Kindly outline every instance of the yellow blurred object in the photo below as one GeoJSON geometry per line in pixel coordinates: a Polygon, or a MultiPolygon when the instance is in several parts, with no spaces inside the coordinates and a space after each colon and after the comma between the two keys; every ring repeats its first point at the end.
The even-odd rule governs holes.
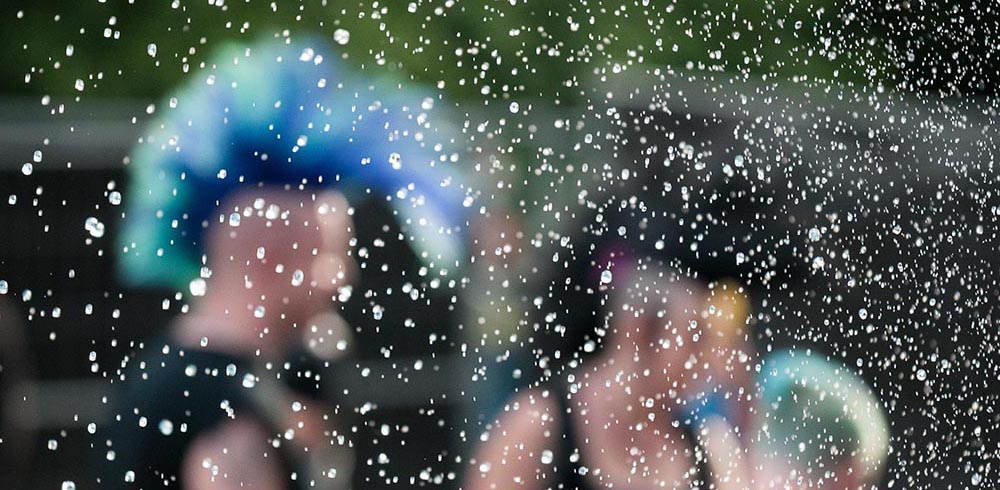
{"type": "Polygon", "coordinates": [[[746,295],[744,287],[737,281],[732,279],[724,279],[711,284],[704,315],[710,328],[718,337],[728,338],[735,336],[739,339],[745,332],[745,328],[751,308],[749,297],[746,295]]]}

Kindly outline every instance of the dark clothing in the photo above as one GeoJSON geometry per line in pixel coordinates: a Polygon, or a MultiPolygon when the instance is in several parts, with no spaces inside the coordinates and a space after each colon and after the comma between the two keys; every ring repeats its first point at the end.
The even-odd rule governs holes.
{"type": "Polygon", "coordinates": [[[567,392],[561,383],[554,383],[550,388],[558,406],[558,413],[560,424],[560,431],[562,435],[557,454],[553,455],[558,464],[554,465],[554,480],[549,488],[553,490],[591,490],[596,488],[585,474],[586,468],[581,462],[581,456],[579,448],[582,442],[574,429],[571,414],[572,410],[567,392]]]}
{"type": "MultiPolygon", "coordinates": [[[[253,363],[248,359],[203,348],[178,348],[162,340],[148,344],[146,353],[132,362],[115,410],[109,437],[115,456],[112,461],[104,461],[102,488],[154,489],[171,488],[184,488],[181,471],[184,455],[197,437],[211,431],[229,419],[250,418],[269,427],[265,410],[252,398],[253,378],[248,376],[253,363]]],[[[290,488],[305,480],[305,475],[298,473],[296,482],[291,479],[294,471],[286,450],[281,447],[268,455],[279,459],[285,469],[290,488]]],[[[266,373],[253,373],[262,376],[266,373]]]]}

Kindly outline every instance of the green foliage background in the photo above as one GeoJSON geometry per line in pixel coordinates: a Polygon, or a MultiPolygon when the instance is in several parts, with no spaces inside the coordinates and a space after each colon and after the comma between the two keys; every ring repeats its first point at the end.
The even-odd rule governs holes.
{"type": "Polygon", "coordinates": [[[2,5],[7,68],[0,83],[0,92],[73,96],[75,79],[85,80],[87,94],[105,96],[159,97],[210,56],[213,47],[230,40],[252,40],[262,36],[318,34],[332,40],[335,29],[348,29],[351,40],[341,49],[354,64],[365,69],[401,71],[407,76],[440,87],[450,98],[487,100],[517,96],[546,98],[557,104],[578,101],[580,80],[596,69],[613,69],[639,63],[695,72],[723,72],[747,76],[868,85],[893,79],[895,72],[876,34],[833,0],[731,0],[700,2],[654,0],[619,2],[583,0],[366,1],[306,0],[299,2],[255,0],[83,0],[71,2],[6,1],[2,5]],[[156,43],[156,57],[146,54],[149,43],[156,43]],[[73,45],[72,56],[67,56],[67,45],[73,45]]]}

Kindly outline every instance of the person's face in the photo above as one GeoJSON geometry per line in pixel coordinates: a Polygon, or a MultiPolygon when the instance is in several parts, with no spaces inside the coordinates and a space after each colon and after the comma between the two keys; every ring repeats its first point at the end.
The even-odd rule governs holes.
{"type": "Polygon", "coordinates": [[[674,278],[669,280],[661,279],[655,290],[648,290],[649,298],[643,298],[651,303],[655,301],[658,305],[652,309],[650,321],[646,323],[646,339],[650,352],[650,367],[661,377],[665,376],[670,382],[670,388],[681,394],[688,392],[698,384],[700,364],[699,348],[703,343],[703,326],[701,316],[705,304],[706,290],[703,284],[686,278],[674,278]]]}
{"type": "Polygon", "coordinates": [[[648,378],[653,384],[646,389],[675,398],[687,399],[712,391],[720,391],[734,395],[747,394],[752,383],[750,367],[753,361],[751,348],[745,336],[746,301],[735,284],[719,283],[711,286],[704,282],[664,272],[647,271],[633,273],[628,290],[619,298],[618,329],[634,339],[643,367],[651,372],[648,378]]]}
{"type": "Polygon", "coordinates": [[[629,275],[627,288],[618,295],[614,305],[614,325],[620,345],[613,350],[621,352],[634,353],[643,371],[649,370],[647,385],[642,391],[650,395],[676,397],[685,397],[692,380],[691,375],[698,367],[691,362],[700,342],[700,316],[705,303],[705,287],[699,282],[674,275],[668,271],[637,271],[629,275]]]}
{"type": "Polygon", "coordinates": [[[267,261],[265,283],[261,286],[280,303],[279,310],[285,317],[298,321],[305,321],[322,311],[331,309],[338,294],[355,276],[357,267],[350,253],[353,231],[352,222],[346,201],[340,194],[329,192],[319,196],[306,217],[303,228],[283,231],[293,235],[289,249],[267,261]]]}

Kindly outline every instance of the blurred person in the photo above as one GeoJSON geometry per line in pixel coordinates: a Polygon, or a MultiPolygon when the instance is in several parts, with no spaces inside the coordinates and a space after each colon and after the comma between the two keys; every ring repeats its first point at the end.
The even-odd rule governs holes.
{"type": "MultiPolygon", "coordinates": [[[[854,489],[877,482],[878,471],[889,450],[882,409],[861,381],[854,383],[866,402],[846,404],[836,389],[812,397],[812,386],[786,382],[796,377],[797,367],[764,377],[758,371],[781,365],[780,359],[761,358],[754,343],[753,290],[777,282],[782,289],[805,278],[793,249],[783,245],[789,233],[782,220],[768,220],[769,192],[738,173],[719,171],[728,163],[668,158],[661,167],[650,161],[649,152],[636,150],[638,161],[625,182],[606,182],[610,195],[588,198],[581,192],[580,208],[596,210],[580,218],[580,234],[552,237],[554,269],[542,283],[532,348],[543,375],[533,388],[516,394],[494,425],[487,426],[465,479],[469,490],[508,488],[569,489],[606,488],[712,488],[725,489],[800,488],[854,489]]],[[[822,379],[852,380],[848,370],[822,379]]]]}
{"type": "MultiPolygon", "coordinates": [[[[205,282],[203,295],[187,313],[177,318],[164,338],[148,341],[144,354],[132,361],[124,380],[126,389],[117,405],[117,420],[112,429],[104,486],[136,488],[176,487],[185,489],[264,488],[272,489],[313,487],[323,471],[332,479],[336,475],[338,459],[330,450],[334,436],[330,411],[317,397],[314,380],[300,380],[287,355],[296,349],[310,319],[330,308],[340,289],[349,284],[357,269],[349,253],[352,228],[348,204],[340,194],[251,186],[225,198],[206,234],[206,266],[211,272],[205,282]],[[325,464],[319,472],[309,464],[325,464]]],[[[341,480],[348,474],[341,465],[341,480]]]]}
{"type": "Polygon", "coordinates": [[[470,266],[470,283],[475,285],[476,293],[468,297],[469,330],[466,335],[478,347],[472,350],[478,354],[469,358],[472,369],[479,372],[469,390],[475,397],[473,418],[478,419],[495,415],[511,392],[527,378],[521,371],[530,360],[530,353],[520,349],[511,349],[511,344],[524,335],[528,317],[525,307],[518,299],[522,289],[521,279],[525,267],[524,238],[517,215],[503,213],[506,207],[500,205],[492,212],[479,218],[472,226],[472,243],[473,253],[470,266]]]}
{"type": "MultiPolygon", "coordinates": [[[[218,50],[204,69],[173,93],[126,164],[130,177],[123,230],[117,237],[122,253],[117,269],[127,285],[190,291],[197,305],[177,321],[164,345],[147,345],[139,365],[159,364],[162,357],[175,358],[161,382],[178,387],[192,369],[199,377],[204,370],[188,360],[208,349],[216,354],[252,354],[253,366],[209,358],[210,373],[233,371],[254,401],[252,412],[264,412],[235,430],[234,440],[259,440],[261,434],[286,426],[284,412],[260,401],[288,399],[280,386],[265,380],[281,375],[286,382],[301,379],[313,396],[328,398],[331,417],[359,417],[339,402],[343,391],[327,383],[320,387],[319,373],[339,366],[360,372],[364,358],[384,359],[385,342],[398,342],[393,351],[411,356],[429,348],[417,339],[450,337],[454,274],[460,266],[468,202],[462,180],[447,170],[458,154],[449,152],[452,134],[432,116],[435,99],[391,77],[356,72],[320,38],[291,38],[287,34],[249,44],[229,44],[218,50]],[[310,192],[316,193],[315,205],[353,213],[353,219],[332,224],[336,240],[356,239],[357,254],[348,259],[345,241],[316,257],[316,271],[302,261],[297,267],[256,240],[260,208],[239,214],[261,198],[266,220],[272,199],[281,210],[300,204],[292,227],[282,230],[266,225],[280,251],[297,242],[303,254],[318,247],[314,234],[310,192]],[[229,256],[243,257],[243,268],[267,263],[256,281],[236,267],[224,274],[212,263],[229,256]],[[346,274],[339,289],[322,291],[310,285],[310,276],[342,272],[346,274]],[[349,344],[353,362],[332,366],[327,361],[344,354],[343,344],[349,344]],[[311,348],[308,355],[295,357],[300,342],[311,348]],[[388,304],[380,295],[397,291],[409,292],[391,297],[388,304]],[[216,239],[236,231],[236,242],[216,239]],[[272,375],[260,377],[260,366],[261,361],[272,375]],[[226,245],[250,247],[227,252],[226,245]],[[225,327],[218,317],[228,310],[225,327]],[[365,292],[353,295],[351,285],[365,292]]],[[[215,485],[238,482],[268,489],[272,483],[315,484],[293,465],[283,463],[264,471],[257,449],[221,460],[198,455],[218,453],[224,434],[203,444],[177,435],[193,430],[166,416],[167,440],[192,453],[175,467],[139,466],[122,455],[147,442],[136,437],[135,417],[154,438],[160,421],[127,405],[111,430],[122,433],[112,443],[107,484],[134,479],[183,480],[186,485],[213,479],[215,485]],[[227,466],[242,469],[237,478],[220,479],[227,466]]],[[[315,434],[322,433],[324,444],[350,445],[362,462],[373,452],[390,453],[369,408],[365,420],[352,424],[350,436],[318,429],[316,421],[303,423],[310,429],[265,440],[280,451],[269,453],[271,461],[287,459],[287,450],[316,454],[315,434]]],[[[183,411],[204,429],[233,408],[235,394],[219,389],[227,396],[183,411]]],[[[354,464],[328,458],[317,484],[350,485],[354,464]]],[[[382,409],[376,415],[416,433],[432,425],[423,414],[405,416],[382,409]]],[[[141,379],[125,379],[132,400],[162,399],[141,379]]],[[[314,399],[294,405],[293,420],[328,414],[314,399]]],[[[353,477],[369,485],[385,471],[360,464],[353,477]]],[[[415,473],[421,458],[400,459],[397,465],[415,473]]],[[[177,410],[164,401],[158,409],[177,410]]]]}
{"type": "MultiPolygon", "coordinates": [[[[784,389],[784,395],[773,395],[774,410],[760,405],[755,381],[759,362],[746,330],[747,305],[742,286],[726,281],[703,282],[659,264],[640,261],[634,269],[616,270],[618,288],[611,293],[606,308],[606,325],[597,331],[602,343],[596,356],[570,365],[569,374],[516,396],[491,430],[475,458],[479,471],[470,471],[469,489],[487,489],[512,487],[566,489],[607,488],[822,488],[855,489],[872,482],[888,439],[884,433],[874,449],[865,449],[864,459],[857,458],[859,433],[850,434],[862,421],[835,421],[836,417],[855,417],[854,412],[836,414],[837,393],[831,389],[825,420],[817,407],[803,407],[806,398],[772,380],[772,393],[784,389]],[[810,447],[810,459],[780,447],[790,440],[810,447]],[[813,430],[817,437],[796,439],[788,435],[813,430]],[[796,430],[781,428],[795,423],[796,430]],[[794,418],[796,409],[806,412],[794,418]]],[[[884,428],[884,421],[867,425],[884,428]]],[[[782,375],[794,376],[794,369],[782,375]]]]}
{"type": "Polygon", "coordinates": [[[28,423],[35,411],[31,405],[35,402],[29,395],[29,383],[34,377],[33,360],[24,329],[24,325],[18,315],[19,311],[11,302],[0,296],[0,487],[13,489],[27,488],[27,474],[26,468],[30,467],[33,451],[29,450],[33,441],[33,430],[28,423]]]}
{"type": "Polygon", "coordinates": [[[702,317],[709,291],[706,285],[663,269],[640,279],[636,272],[618,280],[629,286],[611,299],[607,309],[609,313],[600,354],[572,371],[570,384],[556,381],[519,395],[509,403],[510,411],[499,419],[477,457],[481,475],[473,470],[469,488],[505,488],[517,482],[529,488],[681,488],[695,484],[695,443],[682,427],[672,422],[681,420],[687,404],[699,404],[698,396],[722,397],[712,401],[714,410],[723,410],[722,403],[738,404],[748,402],[751,351],[742,343],[723,347],[729,335],[702,317]],[[718,385],[718,391],[703,392],[702,387],[713,382],[718,385]]]}

